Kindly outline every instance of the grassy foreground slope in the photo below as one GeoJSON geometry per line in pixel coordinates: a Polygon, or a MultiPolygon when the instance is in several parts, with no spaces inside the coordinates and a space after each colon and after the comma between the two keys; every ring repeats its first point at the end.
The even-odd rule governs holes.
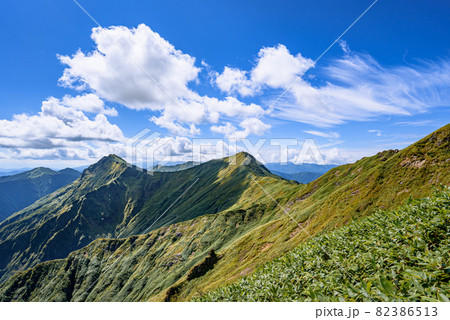
{"type": "Polygon", "coordinates": [[[22,173],[0,177],[0,222],[8,217],[12,214],[32,204],[39,199],[76,180],[81,173],[72,169],[65,169],[57,172],[47,168],[36,168],[22,173]]]}
{"type": "MultiPolygon", "coordinates": [[[[225,167],[215,175],[216,192],[202,193],[212,199],[226,191],[234,195],[233,203],[230,207],[205,215],[206,211],[197,212],[198,218],[161,227],[148,234],[121,239],[99,239],[84,248],[72,253],[65,259],[46,262],[26,271],[16,273],[0,287],[0,299],[6,301],[110,301],[189,300],[193,297],[234,282],[251,273],[258,267],[282,255],[311,237],[349,223],[355,218],[366,216],[378,208],[390,209],[398,206],[411,196],[415,198],[429,195],[436,184],[450,185],[450,124],[401,151],[395,150],[387,151],[351,164],[335,168],[308,185],[296,185],[267,174],[264,168],[258,165],[252,159],[248,165],[225,167]],[[202,262],[210,249],[214,249],[220,258],[215,264],[207,266],[202,262]],[[229,189],[235,186],[235,177],[241,173],[245,176],[245,188],[238,192],[229,189]],[[205,271],[194,277],[190,277],[193,266],[206,266],[205,271]],[[291,220],[285,210],[298,221],[299,226],[291,220]]],[[[188,205],[182,201],[171,209],[178,214],[192,209],[192,205],[205,198],[193,193],[188,195],[188,205]]],[[[169,175],[202,169],[202,165],[169,175]]],[[[205,192],[202,187],[196,192],[205,192]]]]}
{"type": "Polygon", "coordinates": [[[336,231],[313,238],[282,257],[265,265],[252,275],[244,278],[236,283],[206,294],[195,300],[200,301],[449,301],[450,295],[450,189],[447,188],[430,198],[415,201],[394,211],[381,211],[371,216],[352,223],[336,231]]]}

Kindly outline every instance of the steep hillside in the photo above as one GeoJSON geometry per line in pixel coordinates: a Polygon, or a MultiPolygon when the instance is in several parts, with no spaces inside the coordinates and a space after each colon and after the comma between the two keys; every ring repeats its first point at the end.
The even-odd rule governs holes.
{"type": "MultiPolygon", "coordinates": [[[[254,172],[263,177],[277,177],[251,160],[247,166],[230,166],[228,159],[214,160],[187,170],[176,172],[147,174],[132,167],[118,157],[112,155],[104,158],[84,171],[79,179],[70,185],[44,198],[0,224],[0,276],[3,281],[16,271],[31,267],[40,262],[54,259],[65,258],[71,252],[85,246],[97,238],[104,237],[114,238],[146,233],[159,227],[191,219],[201,215],[218,213],[234,205],[251,183],[250,172],[254,172]]],[[[242,162],[246,155],[241,153],[237,158],[242,162]]],[[[283,180],[287,188],[291,183],[283,180]]]]}
{"type": "Polygon", "coordinates": [[[37,200],[76,180],[81,173],[72,169],[65,169],[57,172],[47,168],[37,168],[29,171],[13,175],[0,177],[0,221],[5,219],[15,212],[21,210],[35,202],[37,200]]]}
{"type": "Polygon", "coordinates": [[[154,172],[173,172],[180,171],[184,170],[189,169],[200,164],[201,163],[190,161],[189,162],[181,163],[182,164],[168,165],[164,166],[160,165],[155,166],[153,169],[154,172]]]}
{"type": "MultiPolygon", "coordinates": [[[[48,261],[26,271],[17,273],[0,287],[0,299],[7,301],[13,300],[54,301],[104,301],[187,300],[222,286],[235,282],[240,278],[253,272],[257,267],[278,257],[315,235],[328,231],[371,213],[377,208],[391,209],[403,203],[410,197],[421,197],[430,194],[436,185],[450,185],[450,125],[447,125],[411,146],[401,151],[395,150],[386,151],[352,164],[335,168],[308,185],[291,184],[270,174],[251,157],[241,154],[240,158],[248,159],[243,166],[223,166],[216,174],[213,181],[218,184],[216,192],[210,191],[198,196],[208,184],[202,183],[200,188],[185,196],[190,202],[173,206],[168,212],[186,213],[194,204],[203,203],[204,210],[197,213],[196,218],[177,223],[175,218],[168,218],[165,225],[146,234],[120,239],[99,239],[61,260],[48,261]],[[225,191],[234,196],[228,207],[224,206],[215,210],[206,211],[225,191]],[[238,185],[236,179],[240,176],[245,176],[245,188],[230,189],[238,185]],[[217,262],[209,252],[212,248],[217,254],[217,262]]],[[[214,167],[224,161],[214,161],[169,175],[189,174],[195,170],[198,177],[205,165],[214,167]]],[[[130,234],[129,228],[119,224],[118,230],[125,230],[130,234]]],[[[131,230],[144,233],[143,227],[131,230]]]]}
{"type": "Polygon", "coordinates": [[[362,219],[336,231],[312,239],[280,258],[265,265],[252,275],[242,279],[237,283],[199,297],[198,301],[448,301],[450,296],[450,189],[446,188],[430,198],[415,201],[394,211],[381,211],[368,218],[362,219]]]}

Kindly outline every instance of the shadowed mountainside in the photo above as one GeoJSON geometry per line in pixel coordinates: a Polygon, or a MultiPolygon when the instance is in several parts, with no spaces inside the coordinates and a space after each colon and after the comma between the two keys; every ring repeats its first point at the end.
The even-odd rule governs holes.
{"type": "Polygon", "coordinates": [[[22,173],[0,177],[0,221],[5,219],[15,212],[19,211],[32,204],[39,199],[76,180],[81,173],[72,169],[65,169],[57,172],[47,168],[36,168],[22,173]]]}

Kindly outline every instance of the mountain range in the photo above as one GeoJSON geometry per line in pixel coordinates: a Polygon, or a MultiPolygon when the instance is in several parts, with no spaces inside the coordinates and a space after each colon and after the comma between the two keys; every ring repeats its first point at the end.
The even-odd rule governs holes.
{"type": "Polygon", "coordinates": [[[9,176],[18,174],[23,172],[33,170],[30,168],[19,168],[15,169],[4,169],[0,170],[0,177],[5,176],[9,176]]]}
{"type": "MultiPolygon", "coordinates": [[[[303,184],[305,184],[315,180],[335,166],[335,165],[302,164],[296,164],[289,162],[285,164],[269,163],[264,166],[272,172],[272,173],[288,180],[293,180],[303,184]]],[[[184,163],[177,163],[161,166],[163,165],[158,165],[153,168],[153,172],[172,172],[184,170],[198,165],[201,163],[191,161],[184,163]]]]}
{"type": "Polygon", "coordinates": [[[313,182],[304,185],[287,180],[272,173],[249,154],[245,153],[170,172],[155,172],[148,174],[128,164],[119,157],[111,155],[86,169],[76,181],[45,197],[0,223],[0,301],[185,301],[234,282],[318,235],[327,233],[371,214],[378,209],[394,209],[410,198],[417,198],[430,195],[435,187],[450,184],[450,124],[403,150],[388,150],[347,165],[332,168],[313,182]]]}
{"type": "Polygon", "coordinates": [[[280,172],[275,170],[271,170],[271,172],[275,174],[288,180],[293,180],[303,184],[306,184],[315,180],[321,176],[323,175],[321,173],[305,172],[292,173],[294,174],[280,172]]]}
{"type": "Polygon", "coordinates": [[[265,166],[273,173],[288,180],[293,180],[303,184],[306,184],[315,180],[336,166],[334,165],[305,164],[295,164],[291,162],[287,162],[286,164],[274,163],[269,163],[265,166]]]}
{"type": "Polygon", "coordinates": [[[278,163],[268,163],[265,165],[271,172],[275,171],[284,173],[289,174],[296,174],[302,172],[307,172],[319,174],[324,174],[336,166],[331,164],[327,165],[312,164],[308,163],[300,164],[296,164],[292,162],[288,162],[284,164],[278,163]]]}
{"type": "Polygon", "coordinates": [[[32,170],[13,175],[0,177],[0,222],[12,214],[23,209],[32,204],[39,199],[76,180],[81,173],[72,169],[65,169],[57,172],[47,168],[37,168],[32,170]]]}

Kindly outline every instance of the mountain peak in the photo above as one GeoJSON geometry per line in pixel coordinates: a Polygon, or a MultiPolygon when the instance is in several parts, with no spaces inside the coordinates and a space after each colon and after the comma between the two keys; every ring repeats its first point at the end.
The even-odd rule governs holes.
{"type": "Polygon", "coordinates": [[[77,170],[70,168],[64,168],[66,169],[59,170],[58,173],[70,175],[80,175],[80,172],[77,170]]]}
{"type": "Polygon", "coordinates": [[[111,155],[105,156],[102,158],[96,163],[91,166],[94,166],[103,165],[107,164],[116,163],[127,164],[127,162],[125,160],[114,154],[109,154],[111,155]]]}
{"type": "Polygon", "coordinates": [[[94,176],[101,181],[110,180],[111,177],[116,177],[126,170],[130,165],[124,160],[118,156],[113,154],[108,155],[102,158],[97,162],[91,165],[83,171],[81,178],[89,177],[94,176]]]}
{"type": "Polygon", "coordinates": [[[37,167],[33,169],[28,172],[56,172],[52,170],[52,169],[44,167],[37,167]]]}
{"type": "Polygon", "coordinates": [[[79,172],[71,169],[67,169],[57,172],[48,168],[43,167],[39,167],[28,171],[10,176],[0,177],[0,222],[10,216],[15,212],[19,211],[32,204],[39,199],[76,180],[80,174],[79,172]]]}
{"type": "Polygon", "coordinates": [[[243,151],[240,152],[227,158],[225,158],[231,162],[232,160],[233,162],[234,160],[237,165],[247,165],[252,164],[261,165],[261,164],[254,156],[247,152],[243,151]]]}
{"type": "Polygon", "coordinates": [[[27,172],[21,173],[24,175],[25,175],[30,178],[34,178],[45,175],[51,175],[57,173],[51,169],[44,167],[37,167],[27,172]]]}
{"type": "Polygon", "coordinates": [[[107,156],[103,158],[107,158],[112,160],[121,162],[126,163],[126,161],[120,157],[114,154],[110,154],[107,156]]]}

